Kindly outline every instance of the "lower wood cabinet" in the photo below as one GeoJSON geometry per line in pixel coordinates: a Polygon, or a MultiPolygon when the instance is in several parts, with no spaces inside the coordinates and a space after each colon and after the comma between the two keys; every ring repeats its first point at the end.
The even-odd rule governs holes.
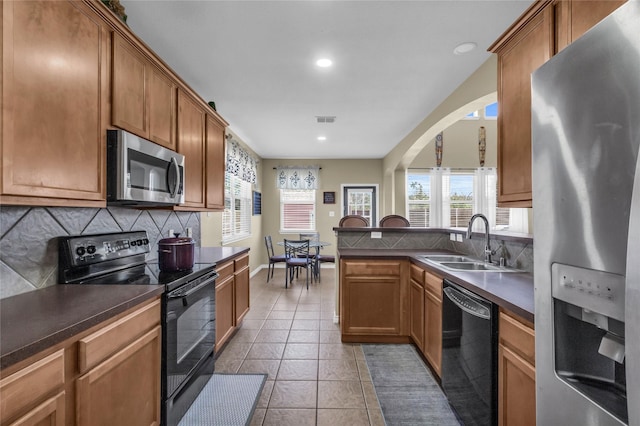
{"type": "Polygon", "coordinates": [[[408,323],[409,319],[408,298],[407,262],[390,260],[342,260],[340,264],[341,286],[341,329],[343,341],[371,341],[373,335],[375,341],[408,341],[408,323]],[[382,337],[392,338],[387,340],[381,340],[382,337]],[[405,339],[394,340],[393,337],[405,339]]]}
{"type": "Polygon", "coordinates": [[[413,340],[414,344],[418,347],[420,351],[424,351],[424,339],[425,335],[424,330],[425,323],[424,314],[425,311],[424,278],[425,271],[420,267],[414,264],[410,264],[410,285],[409,294],[410,316],[409,324],[410,332],[410,336],[413,340]]]}
{"type": "Polygon", "coordinates": [[[236,258],[217,265],[217,271],[219,276],[216,282],[216,342],[215,351],[220,350],[233,334],[250,308],[250,288],[249,265],[249,254],[244,254],[236,258]]]}
{"type": "Polygon", "coordinates": [[[9,367],[9,374],[5,376],[4,370],[0,382],[0,426],[51,425],[120,425],[143,426],[160,424],[161,374],[161,348],[162,344],[160,299],[156,298],[120,315],[81,334],[70,338],[46,351],[44,355],[36,355],[22,362],[26,366],[16,371],[9,367]]]}
{"type": "Polygon", "coordinates": [[[498,376],[499,426],[535,426],[536,422],[535,347],[535,334],[533,328],[533,324],[522,321],[501,310],[499,322],[498,376]]]}
{"type": "Polygon", "coordinates": [[[425,335],[423,353],[433,369],[439,377],[441,373],[442,349],[442,277],[425,271],[424,310],[424,315],[425,321],[424,325],[425,335]]]}
{"type": "Polygon", "coordinates": [[[66,422],[65,409],[65,393],[64,389],[65,379],[64,367],[65,363],[64,351],[62,349],[13,374],[3,378],[0,382],[0,414],[1,424],[20,425],[34,425],[41,424],[62,425],[66,422]]]}

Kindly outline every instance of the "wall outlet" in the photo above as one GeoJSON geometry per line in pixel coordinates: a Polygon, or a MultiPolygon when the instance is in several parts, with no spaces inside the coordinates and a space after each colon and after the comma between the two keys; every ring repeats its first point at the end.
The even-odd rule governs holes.
{"type": "Polygon", "coordinates": [[[335,216],[335,212],[334,211],[330,211],[329,213],[329,217],[333,217],[335,216]]]}
{"type": "Polygon", "coordinates": [[[374,239],[381,239],[382,237],[382,232],[371,232],[371,238],[374,239]]]}
{"type": "Polygon", "coordinates": [[[462,242],[463,241],[463,237],[462,234],[456,234],[456,238],[458,242],[462,242]]]}
{"type": "Polygon", "coordinates": [[[452,241],[456,241],[456,234],[454,233],[450,233],[450,240],[452,241]]]}
{"type": "Polygon", "coordinates": [[[173,238],[174,236],[174,231],[173,229],[169,229],[168,236],[169,238],[173,238]]]}
{"type": "Polygon", "coordinates": [[[194,237],[193,236],[193,231],[191,227],[187,227],[186,230],[186,236],[190,238],[194,237]]]}

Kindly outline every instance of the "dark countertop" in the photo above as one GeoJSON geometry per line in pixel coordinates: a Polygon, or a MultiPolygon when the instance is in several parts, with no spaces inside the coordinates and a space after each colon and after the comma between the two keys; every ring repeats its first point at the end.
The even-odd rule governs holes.
{"type": "Polygon", "coordinates": [[[249,252],[250,248],[248,247],[200,247],[195,254],[196,262],[205,263],[213,262],[214,263],[223,263],[242,254],[249,252]]]}
{"type": "Polygon", "coordinates": [[[131,308],[163,293],[165,286],[159,285],[56,285],[6,298],[0,300],[0,370],[25,359],[78,334],[131,308]]]}
{"type": "MultiPolygon", "coordinates": [[[[0,300],[0,370],[19,362],[86,330],[154,297],[163,294],[164,285],[67,285],[59,284],[6,298],[0,300]]],[[[249,251],[248,247],[206,247],[199,250],[195,260],[202,262],[222,263],[249,251]]]]}
{"type": "Polygon", "coordinates": [[[527,321],[534,322],[534,295],[533,274],[524,272],[482,272],[478,271],[470,272],[459,271],[454,272],[440,268],[431,263],[420,260],[416,255],[421,254],[452,254],[445,250],[399,250],[369,249],[339,249],[340,258],[363,258],[396,259],[401,258],[408,259],[424,268],[432,271],[445,278],[450,280],[500,306],[520,316],[527,321]]]}

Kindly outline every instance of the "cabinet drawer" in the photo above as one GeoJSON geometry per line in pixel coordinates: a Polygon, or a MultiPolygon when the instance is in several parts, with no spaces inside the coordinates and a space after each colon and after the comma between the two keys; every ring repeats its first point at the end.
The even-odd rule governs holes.
{"type": "Polygon", "coordinates": [[[233,276],[234,270],[234,263],[233,261],[229,261],[222,264],[217,265],[216,268],[217,273],[219,274],[218,281],[221,281],[228,277],[233,276]]]}
{"type": "Polygon", "coordinates": [[[411,264],[410,267],[410,275],[411,279],[422,286],[424,286],[424,281],[425,271],[417,265],[411,264]]]}
{"type": "Polygon", "coordinates": [[[401,267],[400,263],[391,261],[387,262],[362,262],[344,261],[344,274],[348,276],[351,275],[363,275],[368,276],[372,275],[399,276],[401,273],[401,267]]]}
{"type": "Polygon", "coordinates": [[[499,322],[499,337],[500,343],[509,348],[533,365],[535,365],[535,332],[531,327],[518,320],[502,311],[501,310],[499,322]]]}
{"type": "Polygon", "coordinates": [[[433,274],[425,272],[425,276],[424,285],[425,289],[432,293],[438,300],[442,300],[442,292],[443,278],[433,274]]]}
{"type": "Polygon", "coordinates": [[[64,358],[64,350],[60,350],[13,374],[0,380],[0,411],[3,420],[14,417],[39,402],[48,395],[63,388],[65,379],[64,358]]]}
{"type": "Polygon", "coordinates": [[[78,343],[79,355],[79,367],[80,373],[84,373],[124,347],[140,336],[160,323],[161,310],[160,299],[153,302],[110,324],[98,331],[82,339],[78,343]]]}
{"type": "Polygon", "coordinates": [[[235,267],[235,271],[237,272],[246,267],[248,267],[249,263],[249,255],[245,255],[241,257],[234,260],[235,267]]]}

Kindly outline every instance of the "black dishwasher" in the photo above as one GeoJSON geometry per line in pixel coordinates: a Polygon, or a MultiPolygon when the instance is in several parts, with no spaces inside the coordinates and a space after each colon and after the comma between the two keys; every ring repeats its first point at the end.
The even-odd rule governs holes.
{"type": "Polygon", "coordinates": [[[498,316],[498,306],[471,292],[445,279],[443,287],[442,328],[442,350],[441,383],[449,402],[459,419],[466,426],[479,425],[493,426],[497,425],[497,374],[498,316]]]}

